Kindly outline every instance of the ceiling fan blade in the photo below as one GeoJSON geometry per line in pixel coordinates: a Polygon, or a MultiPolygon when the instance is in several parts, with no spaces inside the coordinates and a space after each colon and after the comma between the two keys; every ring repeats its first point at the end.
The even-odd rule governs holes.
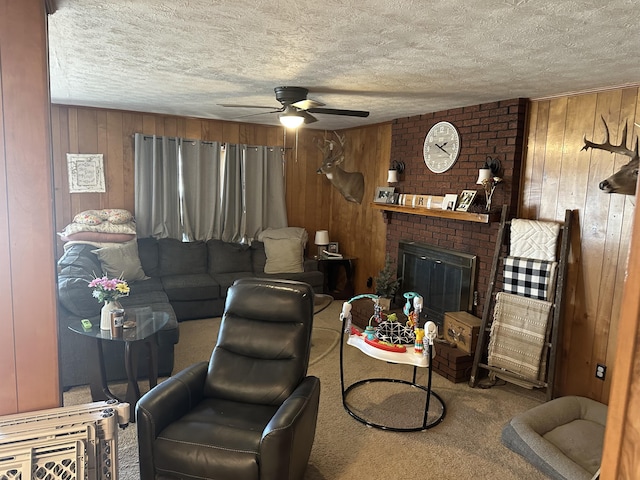
{"type": "Polygon", "coordinates": [[[326,104],[323,103],[312,99],[306,99],[290,104],[293,106],[299,109],[303,110],[307,110],[311,108],[322,107],[326,104]]]}
{"type": "Polygon", "coordinates": [[[243,108],[250,108],[269,109],[273,109],[277,107],[272,106],[262,106],[252,105],[232,104],[217,104],[217,105],[222,107],[243,108]]]}
{"type": "Polygon", "coordinates": [[[236,119],[245,118],[262,115],[277,113],[281,113],[284,109],[278,109],[267,112],[262,112],[245,115],[234,117],[236,119]]]}
{"type": "Polygon", "coordinates": [[[304,122],[305,124],[309,124],[314,123],[318,121],[318,119],[304,110],[299,110],[298,113],[299,115],[304,117],[304,122]]]}
{"type": "Polygon", "coordinates": [[[337,115],[350,116],[361,117],[369,117],[369,111],[351,110],[336,109],[326,108],[311,108],[305,111],[312,113],[324,114],[337,115]]]}

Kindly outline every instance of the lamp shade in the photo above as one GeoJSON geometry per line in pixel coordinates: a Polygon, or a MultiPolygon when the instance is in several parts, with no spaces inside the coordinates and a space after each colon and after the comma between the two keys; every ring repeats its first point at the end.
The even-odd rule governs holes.
{"type": "Polygon", "coordinates": [[[476,184],[482,184],[486,181],[491,179],[493,175],[491,169],[489,168],[483,168],[479,169],[479,175],[476,184]]]}
{"type": "Polygon", "coordinates": [[[316,231],[315,238],[315,244],[318,245],[327,245],[330,243],[329,239],[329,235],[327,230],[319,230],[321,231],[316,231]]]}
{"type": "Polygon", "coordinates": [[[391,170],[388,170],[388,175],[387,182],[390,183],[397,183],[398,181],[398,174],[397,170],[393,169],[389,169],[391,170]]]}
{"type": "Polygon", "coordinates": [[[304,117],[297,112],[293,107],[287,106],[285,110],[279,117],[280,123],[288,128],[296,128],[302,125],[304,121],[304,117]]]}

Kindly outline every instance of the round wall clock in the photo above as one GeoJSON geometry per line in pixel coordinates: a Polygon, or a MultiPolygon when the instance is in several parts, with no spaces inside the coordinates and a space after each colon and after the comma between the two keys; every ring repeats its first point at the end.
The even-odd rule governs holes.
{"type": "Polygon", "coordinates": [[[460,150],[460,139],[459,132],[453,124],[445,121],[441,121],[432,126],[425,138],[423,152],[424,160],[427,167],[434,173],[442,173],[450,169],[455,163],[459,156],[460,150]]]}

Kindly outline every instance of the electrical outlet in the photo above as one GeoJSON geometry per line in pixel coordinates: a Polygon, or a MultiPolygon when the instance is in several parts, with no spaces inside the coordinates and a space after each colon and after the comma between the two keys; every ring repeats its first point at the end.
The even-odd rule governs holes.
{"type": "Polygon", "coordinates": [[[606,373],[606,366],[602,364],[597,364],[596,370],[595,373],[596,378],[603,380],[605,379],[606,373]]]}

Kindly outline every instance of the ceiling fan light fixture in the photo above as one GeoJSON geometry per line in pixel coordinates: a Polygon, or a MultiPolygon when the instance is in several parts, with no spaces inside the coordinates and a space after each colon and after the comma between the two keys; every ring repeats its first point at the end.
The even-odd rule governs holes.
{"type": "Polygon", "coordinates": [[[304,116],[300,115],[296,110],[297,109],[287,106],[285,110],[279,117],[280,123],[287,128],[291,128],[294,129],[299,127],[303,124],[305,120],[304,116]]]}

